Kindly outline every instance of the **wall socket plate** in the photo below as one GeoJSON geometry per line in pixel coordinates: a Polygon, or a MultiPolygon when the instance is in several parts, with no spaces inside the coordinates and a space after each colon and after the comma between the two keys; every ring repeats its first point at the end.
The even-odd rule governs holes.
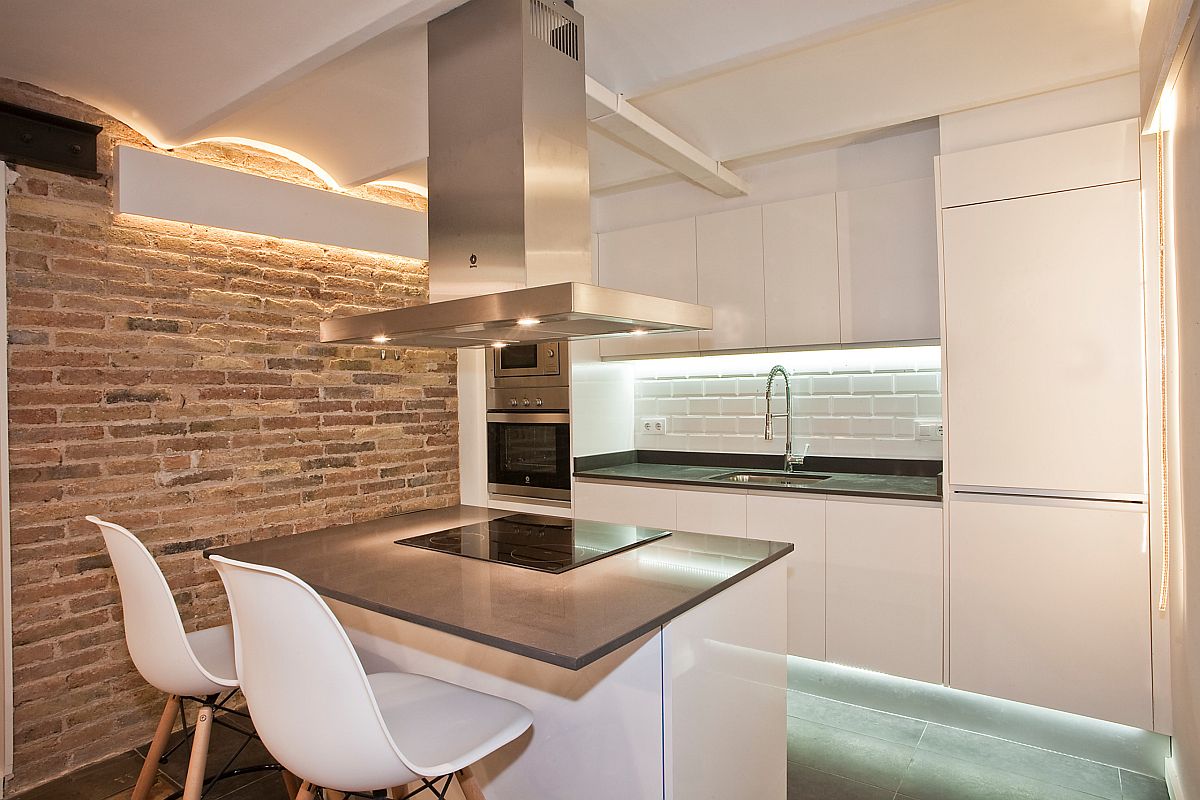
{"type": "Polygon", "coordinates": [[[645,417],[640,420],[640,424],[639,431],[644,434],[666,434],[666,417],[645,417]]]}
{"type": "Polygon", "coordinates": [[[943,438],[943,424],[938,422],[917,422],[917,430],[916,439],[920,441],[941,441],[943,438]]]}

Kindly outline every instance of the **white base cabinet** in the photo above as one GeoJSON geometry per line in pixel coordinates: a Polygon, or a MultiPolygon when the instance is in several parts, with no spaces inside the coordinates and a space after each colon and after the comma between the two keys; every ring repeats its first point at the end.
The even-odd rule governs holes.
{"type": "Polygon", "coordinates": [[[927,504],[859,501],[845,501],[831,496],[826,505],[826,656],[829,661],[933,683],[943,683],[943,534],[941,506],[927,504]]]}
{"type": "Polygon", "coordinates": [[[977,497],[952,499],[949,505],[950,686],[1148,729],[1152,729],[1149,560],[1146,550],[1147,518],[1142,505],[977,497]]]}
{"type": "MultiPolygon", "coordinates": [[[[686,531],[731,536],[747,537],[747,498],[744,492],[696,489],[692,490],[674,490],[677,507],[677,528],[686,531]]],[[[755,538],[765,538],[756,534],[755,538]]]]}
{"type": "Polygon", "coordinates": [[[576,481],[573,490],[573,509],[575,518],[595,521],[671,529],[677,528],[677,506],[674,492],[653,486],[611,482],[576,481]]]}
{"type": "Polygon", "coordinates": [[[819,660],[826,659],[825,596],[826,500],[822,497],[789,496],[776,493],[771,495],[748,495],[747,500],[747,529],[751,537],[792,543],[796,549],[785,558],[787,570],[787,652],[792,655],[819,660]]]}

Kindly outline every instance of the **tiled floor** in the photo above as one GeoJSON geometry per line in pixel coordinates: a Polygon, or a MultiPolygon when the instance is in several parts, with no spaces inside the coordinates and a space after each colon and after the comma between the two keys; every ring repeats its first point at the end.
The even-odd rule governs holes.
{"type": "MultiPolygon", "coordinates": [[[[1160,780],[1086,760],[983,735],[856,706],[791,690],[788,699],[788,800],[1097,800],[1169,800],[1164,783],[1160,780]]],[[[20,800],[125,800],[141,768],[141,754],[132,751],[18,796],[20,800]]],[[[229,778],[211,791],[205,800],[287,800],[279,774],[270,772],[229,778]]],[[[178,790],[186,773],[187,747],[178,749],[161,769],[151,800],[162,800],[178,790]]],[[[241,746],[243,738],[217,726],[214,730],[209,772],[215,772],[241,746]]],[[[269,756],[256,741],[235,760],[238,766],[269,762],[269,756]]]]}
{"type": "Polygon", "coordinates": [[[1094,762],[967,731],[851,705],[790,690],[788,708],[788,800],[1097,800],[1169,800],[1164,781],[1094,762]]]}

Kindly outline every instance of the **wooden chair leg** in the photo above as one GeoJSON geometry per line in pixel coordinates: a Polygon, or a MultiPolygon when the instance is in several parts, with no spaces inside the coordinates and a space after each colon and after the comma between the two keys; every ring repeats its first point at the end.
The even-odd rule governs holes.
{"type": "Polygon", "coordinates": [[[486,800],[485,796],[473,774],[471,767],[467,766],[457,772],[455,776],[466,800],[486,800]]]}
{"type": "Polygon", "coordinates": [[[339,791],[326,788],[323,791],[323,796],[324,800],[346,800],[346,795],[339,791]]]}
{"type": "Polygon", "coordinates": [[[306,781],[304,781],[300,786],[295,800],[313,800],[316,787],[312,784],[306,781]]]}
{"type": "Polygon", "coordinates": [[[411,790],[408,784],[394,787],[388,790],[388,797],[392,800],[398,800],[405,797],[411,790]]]}
{"type": "Polygon", "coordinates": [[[189,764],[184,786],[182,800],[201,800],[207,764],[207,758],[213,721],[214,709],[212,705],[207,705],[202,706],[197,716],[194,728],[193,740],[189,764]]]}
{"type": "Polygon", "coordinates": [[[167,699],[158,725],[131,796],[131,800],[146,800],[158,774],[159,761],[166,749],[169,738],[180,709],[179,697],[171,694],[167,699]]]}
{"type": "Polygon", "coordinates": [[[281,775],[287,796],[293,800],[299,795],[301,782],[295,775],[283,769],[281,775]]]}

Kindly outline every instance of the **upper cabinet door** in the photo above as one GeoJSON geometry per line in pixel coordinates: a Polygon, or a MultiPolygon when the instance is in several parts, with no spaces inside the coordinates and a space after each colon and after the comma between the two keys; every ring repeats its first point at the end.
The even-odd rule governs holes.
{"type": "Polygon", "coordinates": [[[841,316],[841,341],[857,343],[933,339],[940,337],[935,189],[932,177],[840,192],[837,197],[841,316]]]}
{"type": "Polygon", "coordinates": [[[1135,181],[943,210],[943,245],[945,280],[948,456],[953,484],[1073,492],[1094,496],[1143,496],[1147,491],[1139,183],[1135,181]]]}
{"type": "MultiPolygon", "coordinates": [[[[681,220],[599,234],[598,285],[693,303],[697,302],[697,270],[696,223],[694,217],[681,220]]],[[[601,356],[618,356],[697,351],[699,345],[695,332],[603,339],[600,345],[601,356]]]]}
{"type": "Polygon", "coordinates": [[[767,347],[838,343],[840,339],[840,316],[836,195],[826,194],[763,206],[763,247],[765,282],[765,328],[767,347]]]}
{"type": "Polygon", "coordinates": [[[763,211],[761,205],[698,217],[697,224],[698,294],[699,302],[714,308],[714,329],[698,333],[700,350],[711,350],[762,347],[765,343],[763,248],[763,211]]]}

